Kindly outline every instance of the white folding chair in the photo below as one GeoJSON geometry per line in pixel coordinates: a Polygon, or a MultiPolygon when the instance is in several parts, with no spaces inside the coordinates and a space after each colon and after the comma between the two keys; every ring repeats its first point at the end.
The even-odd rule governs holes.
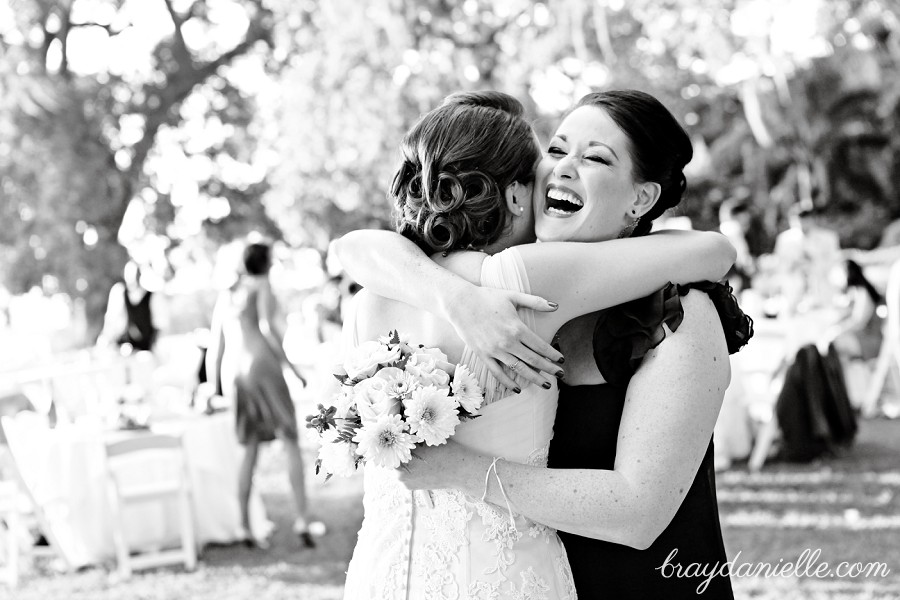
{"type": "MultiPolygon", "coordinates": [[[[15,543],[16,529],[24,526],[23,520],[26,516],[35,520],[48,545],[44,547],[35,546],[29,549],[29,555],[56,558],[58,571],[71,572],[74,568],[65,547],[57,537],[52,526],[53,515],[66,510],[61,499],[48,497],[35,489],[32,481],[22,469],[22,460],[29,449],[28,440],[36,431],[35,427],[47,427],[46,418],[31,411],[23,411],[14,416],[0,416],[0,425],[7,444],[5,453],[7,466],[12,472],[12,477],[6,478],[5,492],[6,502],[0,501],[9,519],[7,523],[8,533],[13,540],[6,540],[11,550],[15,543]],[[23,499],[28,511],[22,510],[23,499]]],[[[18,562],[18,550],[14,555],[10,552],[11,562],[18,562]]]]}
{"type": "Polygon", "coordinates": [[[860,406],[863,417],[872,417],[877,414],[879,401],[881,397],[888,374],[892,375],[895,390],[900,390],[900,259],[891,266],[888,277],[886,289],[886,300],[887,316],[885,320],[883,331],[883,337],[873,374],[860,406]]]}
{"type": "Polygon", "coordinates": [[[17,586],[19,575],[19,551],[16,533],[22,525],[22,516],[19,504],[19,491],[18,486],[14,480],[5,480],[0,477],[0,550],[3,554],[2,569],[0,569],[0,582],[13,588],[17,586]]]}
{"type": "Polygon", "coordinates": [[[197,557],[191,501],[190,478],[181,439],[175,436],[156,434],[143,434],[138,436],[106,443],[107,487],[113,522],[113,535],[119,572],[123,578],[129,578],[133,570],[182,563],[188,571],[196,567],[197,557]],[[180,548],[155,550],[133,556],[126,540],[126,515],[130,506],[173,499],[178,506],[181,544],[180,548]],[[165,462],[167,476],[151,482],[133,483],[135,474],[129,468],[138,457],[165,462]]]}

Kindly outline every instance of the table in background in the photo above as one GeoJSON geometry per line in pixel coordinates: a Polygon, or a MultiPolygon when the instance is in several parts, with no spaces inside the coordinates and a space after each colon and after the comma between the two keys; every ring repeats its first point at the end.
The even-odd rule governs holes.
{"type": "MultiPolygon", "coordinates": [[[[141,435],[141,431],[104,431],[98,423],[79,422],[54,429],[30,427],[18,467],[38,502],[44,507],[48,523],[71,565],[75,567],[101,562],[114,556],[112,531],[104,470],[105,442],[113,438],[141,435]]],[[[239,540],[242,534],[237,496],[237,484],[241,453],[235,434],[232,413],[219,413],[209,416],[193,415],[155,423],[151,427],[154,432],[181,435],[189,466],[197,543],[201,546],[208,543],[227,543],[239,540]]],[[[164,547],[178,540],[176,507],[159,504],[130,509],[126,516],[126,538],[134,549],[164,547]]],[[[254,492],[251,497],[251,525],[255,536],[262,537],[270,533],[272,525],[268,520],[259,494],[254,492]]],[[[135,479],[146,481],[168,466],[137,459],[133,471],[135,479]]]]}

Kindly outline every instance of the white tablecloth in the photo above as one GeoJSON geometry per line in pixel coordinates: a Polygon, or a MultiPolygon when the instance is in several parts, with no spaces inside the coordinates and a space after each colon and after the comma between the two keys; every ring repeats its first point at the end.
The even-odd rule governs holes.
{"type": "MultiPolygon", "coordinates": [[[[51,529],[71,565],[78,566],[100,562],[114,556],[111,521],[104,476],[104,440],[110,437],[140,434],[133,432],[105,432],[94,426],[79,423],[55,429],[30,426],[24,432],[25,451],[18,453],[18,467],[45,513],[51,529]]],[[[241,533],[237,488],[237,481],[241,450],[234,433],[233,414],[220,413],[212,416],[192,416],[154,424],[153,431],[182,435],[191,478],[196,538],[199,546],[211,542],[226,543],[238,540],[241,533]]],[[[125,511],[127,541],[133,549],[160,547],[178,543],[179,533],[177,511],[174,505],[129,506],[125,511]]],[[[259,494],[255,491],[251,498],[251,525],[255,536],[265,536],[272,530],[259,494]]],[[[149,481],[168,465],[150,464],[142,459],[135,461],[132,472],[137,479],[149,481]]]]}

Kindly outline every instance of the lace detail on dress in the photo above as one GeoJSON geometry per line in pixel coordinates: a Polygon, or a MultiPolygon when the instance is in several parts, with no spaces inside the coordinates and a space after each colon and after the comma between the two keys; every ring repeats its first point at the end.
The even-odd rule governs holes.
{"type": "Polygon", "coordinates": [[[520,588],[513,591],[511,597],[515,600],[548,600],[549,585],[545,581],[536,574],[533,568],[529,569],[520,573],[522,584],[520,588]]]}
{"type": "Polygon", "coordinates": [[[405,583],[403,580],[406,576],[401,563],[396,562],[390,566],[388,573],[383,582],[380,595],[380,600],[393,600],[396,589],[400,589],[405,583]]]}
{"type": "MultiPolygon", "coordinates": [[[[472,584],[469,589],[469,599],[474,600],[498,600],[502,599],[517,600],[550,600],[550,586],[543,578],[539,577],[532,567],[520,573],[521,585],[517,586],[511,580],[504,583],[489,583],[480,581],[472,584]]],[[[574,595],[568,597],[575,599],[574,595]]]]}
{"type": "Polygon", "coordinates": [[[475,503],[475,508],[484,526],[482,541],[494,543],[496,552],[496,564],[485,568],[482,572],[486,575],[497,574],[501,580],[507,580],[506,573],[509,566],[515,562],[515,553],[513,549],[516,543],[522,538],[522,534],[510,520],[508,515],[503,513],[492,505],[484,502],[479,501],[475,503]]]}
{"type": "Polygon", "coordinates": [[[455,600],[459,598],[459,586],[454,574],[459,562],[462,548],[467,542],[467,524],[472,515],[463,500],[464,495],[456,490],[436,490],[432,495],[435,510],[427,511],[424,521],[429,535],[428,540],[423,546],[426,600],[455,600]]]}
{"type": "Polygon", "coordinates": [[[576,589],[574,581],[574,576],[569,562],[566,555],[562,555],[556,557],[556,567],[557,573],[560,578],[565,584],[565,590],[568,597],[576,598],[576,589]]]}
{"type": "Polygon", "coordinates": [[[528,457],[525,464],[532,466],[546,467],[548,463],[549,450],[550,446],[549,444],[545,445],[545,446],[535,449],[528,457]]]}

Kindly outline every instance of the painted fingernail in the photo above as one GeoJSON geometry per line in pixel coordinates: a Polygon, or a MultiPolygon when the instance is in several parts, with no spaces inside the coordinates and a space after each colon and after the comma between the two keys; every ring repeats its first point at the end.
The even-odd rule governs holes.
{"type": "Polygon", "coordinates": [[[548,305],[554,310],[558,309],[559,306],[558,303],[554,302],[548,301],[548,305]]]}
{"type": "Polygon", "coordinates": [[[522,390],[518,387],[517,386],[514,390],[516,394],[520,394],[522,390]]]}
{"type": "Polygon", "coordinates": [[[544,382],[541,386],[545,389],[551,389],[552,385],[548,382],[544,382]]]}
{"type": "Polygon", "coordinates": [[[565,374],[564,370],[560,370],[556,373],[556,377],[561,378],[565,376],[565,374]]]}
{"type": "Polygon", "coordinates": [[[559,364],[563,364],[565,362],[565,358],[564,357],[560,357],[557,362],[559,364]]]}

